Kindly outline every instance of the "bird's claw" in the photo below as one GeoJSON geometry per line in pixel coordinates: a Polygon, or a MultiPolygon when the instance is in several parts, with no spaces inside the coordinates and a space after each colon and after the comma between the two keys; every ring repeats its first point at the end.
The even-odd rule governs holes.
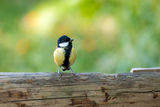
{"type": "Polygon", "coordinates": [[[72,75],[75,76],[76,76],[76,73],[72,72],[72,75]]]}
{"type": "Polygon", "coordinates": [[[62,72],[58,72],[58,75],[61,76],[62,76],[62,72]]]}

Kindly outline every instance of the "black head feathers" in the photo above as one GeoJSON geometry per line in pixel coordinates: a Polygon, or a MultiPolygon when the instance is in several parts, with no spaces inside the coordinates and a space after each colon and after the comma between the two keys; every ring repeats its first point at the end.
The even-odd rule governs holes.
{"type": "Polygon", "coordinates": [[[72,41],[74,40],[65,35],[62,35],[62,36],[58,38],[57,45],[59,48],[60,46],[59,45],[62,43],[67,43],[68,41],[69,46],[72,46],[72,41]]]}

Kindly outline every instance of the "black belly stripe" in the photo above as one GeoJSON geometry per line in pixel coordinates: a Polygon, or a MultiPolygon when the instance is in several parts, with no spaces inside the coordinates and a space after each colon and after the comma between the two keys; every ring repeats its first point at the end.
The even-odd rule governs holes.
{"type": "Polygon", "coordinates": [[[69,69],[69,63],[70,65],[69,61],[70,53],[71,55],[72,46],[69,46],[63,50],[65,50],[65,58],[64,62],[62,66],[66,68],[66,70],[69,69]]]}

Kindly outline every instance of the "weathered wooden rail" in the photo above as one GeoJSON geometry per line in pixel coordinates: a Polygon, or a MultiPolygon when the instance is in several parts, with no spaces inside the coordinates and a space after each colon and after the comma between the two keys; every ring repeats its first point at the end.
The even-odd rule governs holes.
{"type": "Polygon", "coordinates": [[[110,75],[97,73],[81,73],[74,76],[69,73],[64,74],[61,79],[59,77],[57,73],[0,73],[0,107],[160,107],[160,73],[156,72],[137,72],[133,73],[115,74],[110,75]]]}

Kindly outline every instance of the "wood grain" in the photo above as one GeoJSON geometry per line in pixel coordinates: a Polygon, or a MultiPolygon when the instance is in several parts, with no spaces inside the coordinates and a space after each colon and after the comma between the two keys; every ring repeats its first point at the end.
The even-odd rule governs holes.
{"type": "Polygon", "coordinates": [[[58,73],[4,73],[0,72],[0,107],[136,107],[160,107],[160,72],[148,72],[144,73],[144,72],[116,74],[110,74],[110,75],[98,73],[82,73],[74,75],[67,73],[63,74],[62,78],[59,78],[58,73]]]}

